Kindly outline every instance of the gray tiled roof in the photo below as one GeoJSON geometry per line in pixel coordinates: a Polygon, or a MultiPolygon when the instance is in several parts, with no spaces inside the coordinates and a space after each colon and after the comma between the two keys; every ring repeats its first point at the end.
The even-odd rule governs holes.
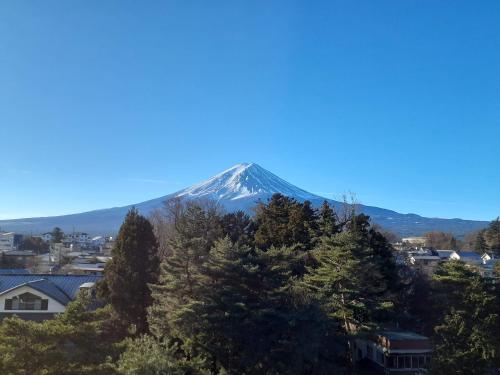
{"type": "Polygon", "coordinates": [[[52,275],[48,274],[8,275],[0,275],[0,294],[19,287],[25,285],[29,286],[57,300],[65,305],[71,300],[75,299],[79,291],[80,286],[85,283],[94,283],[100,280],[103,276],[95,275],[52,275]]]}

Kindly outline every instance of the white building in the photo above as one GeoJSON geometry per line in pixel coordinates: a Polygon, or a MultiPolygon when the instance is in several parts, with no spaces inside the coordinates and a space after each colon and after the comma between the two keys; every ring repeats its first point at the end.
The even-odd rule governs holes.
{"type": "Polygon", "coordinates": [[[0,252],[2,252],[16,250],[21,243],[22,241],[22,235],[14,233],[15,232],[9,232],[5,233],[0,233],[0,252]]]}
{"type": "Polygon", "coordinates": [[[450,257],[454,254],[456,254],[456,251],[452,250],[436,250],[436,251],[441,259],[444,260],[450,260],[450,257]]]}
{"type": "Polygon", "coordinates": [[[64,242],[75,244],[77,244],[81,246],[84,246],[90,243],[91,238],[89,234],[84,232],[73,232],[75,233],[67,234],[64,239],[64,242]]]}
{"type": "Polygon", "coordinates": [[[4,318],[12,315],[16,315],[23,319],[34,320],[39,321],[53,318],[54,314],[64,312],[68,304],[77,297],[78,293],[83,289],[87,290],[92,289],[95,283],[100,280],[100,276],[94,275],[77,275],[17,274],[15,275],[0,275],[0,318],[4,318]]]}

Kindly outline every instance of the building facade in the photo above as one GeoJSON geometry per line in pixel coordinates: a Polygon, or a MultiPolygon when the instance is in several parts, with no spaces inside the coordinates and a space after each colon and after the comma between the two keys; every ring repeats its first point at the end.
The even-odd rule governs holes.
{"type": "Polygon", "coordinates": [[[427,337],[412,332],[396,331],[384,331],[375,334],[368,338],[364,339],[357,339],[355,343],[356,357],[358,361],[368,361],[375,364],[380,374],[387,374],[416,375],[427,374],[427,370],[430,366],[432,347],[430,341],[427,337]]]}

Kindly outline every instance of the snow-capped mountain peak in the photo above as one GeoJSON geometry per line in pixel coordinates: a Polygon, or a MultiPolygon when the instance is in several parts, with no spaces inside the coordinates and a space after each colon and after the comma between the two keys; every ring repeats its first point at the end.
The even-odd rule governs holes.
{"type": "Polygon", "coordinates": [[[320,197],[307,192],[289,183],[263,168],[255,163],[242,163],[237,164],[207,180],[180,191],[175,195],[179,197],[200,198],[208,198],[214,200],[235,200],[252,197],[267,196],[277,192],[304,200],[316,199],[320,197]]]}

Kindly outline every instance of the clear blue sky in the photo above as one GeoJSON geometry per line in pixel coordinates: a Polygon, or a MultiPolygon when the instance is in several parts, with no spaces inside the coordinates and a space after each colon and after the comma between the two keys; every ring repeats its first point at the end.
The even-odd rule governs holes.
{"type": "Polygon", "coordinates": [[[253,161],[306,190],[334,198],[351,190],[362,203],[429,216],[491,219],[500,214],[500,1],[387,1],[186,1],[90,1],[32,1],[4,0],[0,4],[0,218],[62,214],[134,203],[170,193],[210,176],[234,164],[253,161]]]}

